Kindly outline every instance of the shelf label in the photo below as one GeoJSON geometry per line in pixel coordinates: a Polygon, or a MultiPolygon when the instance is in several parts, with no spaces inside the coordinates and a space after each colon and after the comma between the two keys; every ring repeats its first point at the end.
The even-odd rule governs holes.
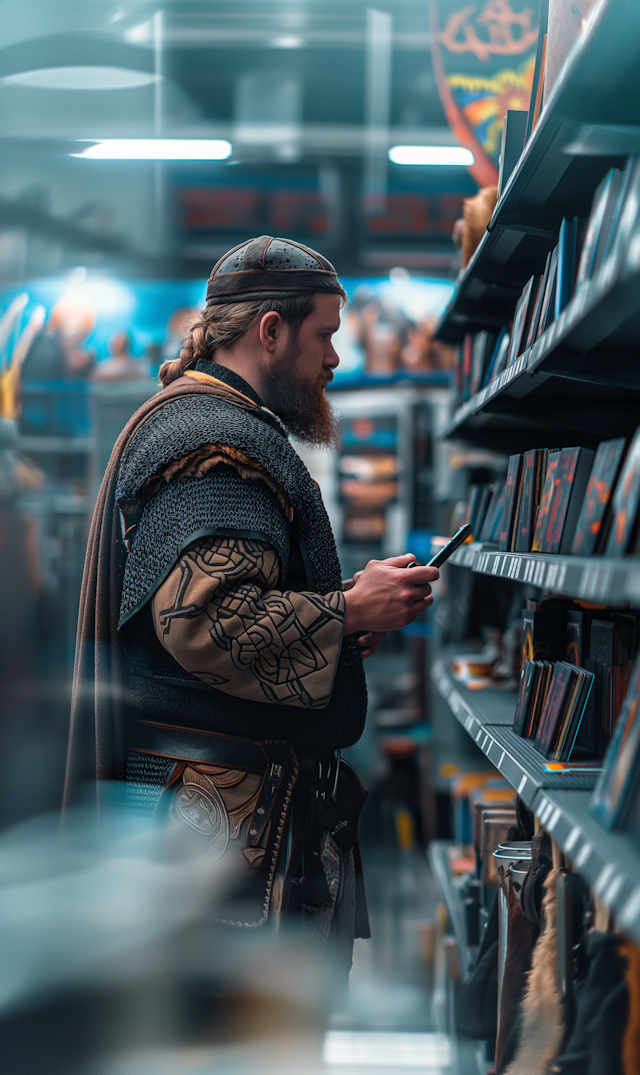
{"type": "Polygon", "coordinates": [[[548,799],[544,799],[542,806],[537,810],[537,814],[540,821],[542,825],[546,824],[547,817],[549,816],[553,809],[553,805],[548,799]]]}
{"type": "Polygon", "coordinates": [[[589,843],[585,843],[577,854],[574,865],[579,869],[582,869],[590,857],[593,849],[589,843]]]}
{"type": "Polygon", "coordinates": [[[620,875],[619,875],[613,879],[604,895],[604,901],[609,907],[614,902],[620,891],[624,882],[624,878],[620,875]]]}
{"type": "Polygon", "coordinates": [[[596,880],[594,887],[594,891],[596,895],[601,896],[607,886],[612,878],[616,867],[612,863],[608,863],[601,871],[596,880]]]}
{"type": "Polygon", "coordinates": [[[635,924],[637,918],[640,913],[640,891],[635,891],[625,904],[620,913],[619,918],[620,924],[624,926],[631,927],[635,924]]]}
{"type": "Polygon", "coordinates": [[[583,570],[580,587],[580,596],[589,598],[608,594],[613,582],[613,569],[605,567],[588,567],[583,570]]]}
{"type": "Polygon", "coordinates": [[[543,559],[536,561],[536,565],[533,577],[533,582],[535,585],[542,586],[543,584],[545,569],[545,564],[543,559]]]}

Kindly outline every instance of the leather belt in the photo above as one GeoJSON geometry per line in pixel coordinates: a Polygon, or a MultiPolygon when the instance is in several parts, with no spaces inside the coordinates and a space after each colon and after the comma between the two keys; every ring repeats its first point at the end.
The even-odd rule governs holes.
{"type": "Polygon", "coordinates": [[[177,759],[245,769],[262,774],[268,760],[266,753],[258,743],[249,740],[220,735],[216,733],[144,721],[138,721],[133,727],[129,744],[130,750],[177,759]]]}

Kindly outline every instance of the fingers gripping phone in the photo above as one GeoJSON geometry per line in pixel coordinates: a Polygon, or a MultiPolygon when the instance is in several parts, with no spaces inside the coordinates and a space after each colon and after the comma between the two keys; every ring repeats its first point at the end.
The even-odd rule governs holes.
{"type": "MultiPolygon", "coordinates": [[[[471,536],[471,526],[467,523],[462,526],[453,536],[429,561],[426,566],[440,568],[453,553],[458,548],[471,536]]],[[[414,567],[420,566],[416,561],[407,566],[414,567]]]]}

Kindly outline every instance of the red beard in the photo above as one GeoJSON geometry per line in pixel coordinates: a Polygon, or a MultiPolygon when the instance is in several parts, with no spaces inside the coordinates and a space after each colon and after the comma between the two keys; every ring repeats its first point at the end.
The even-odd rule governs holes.
{"type": "Polygon", "coordinates": [[[297,341],[292,341],[275,369],[271,372],[268,388],[268,404],[281,419],[294,436],[307,444],[325,447],[335,447],[339,439],[339,424],[325,392],[326,387],[334,379],[333,370],[323,368],[314,385],[310,387],[296,379],[298,351],[297,341]]]}

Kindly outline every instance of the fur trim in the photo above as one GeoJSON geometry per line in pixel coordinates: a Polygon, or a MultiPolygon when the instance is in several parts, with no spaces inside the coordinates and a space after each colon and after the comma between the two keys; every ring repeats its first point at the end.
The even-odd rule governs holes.
{"type": "Polygon", "coordinates": [[[623,939],[619,948],[620,953],[627,961],[625,976],[628,990],[629,1006],[628,1020],[623,1039],[622,1050],[623,1068],[625,1075],[637,1075],[640,1064],[640,950],[628,940],[623,939]]]}
{"type": "Polygon", "coordinates": [[[549,1066],[560,1051],[564,1035],[564,1003],[557,977],[556,962],[557,929],[556,920],[556,897],[555,890],[557,870],[551,870],[545,882],[545,893],[542,906],[544,927],[534,951],[531,969],[528,975],[520,1016],[520,1037],[515,1057],[502,1075],[547,1075],[549,1066]]]}
{"type": "Polygon", "coordinates": [[[292,522],[294,514],[293,508],[281,485],[275,480],[261,464],[251,459],[240,450],[232,446],[217,443],[202,445],[182,458],[169,463],[157,474],[148,479],[147,484],[154,483],[161,477],[167,483],[179,479],[192,477],[201,478],[207,475],[212,469],[221,464],[232,465],[243,479],[263,481],[275,494],[284,512],[288,522],[292,522]]]}

